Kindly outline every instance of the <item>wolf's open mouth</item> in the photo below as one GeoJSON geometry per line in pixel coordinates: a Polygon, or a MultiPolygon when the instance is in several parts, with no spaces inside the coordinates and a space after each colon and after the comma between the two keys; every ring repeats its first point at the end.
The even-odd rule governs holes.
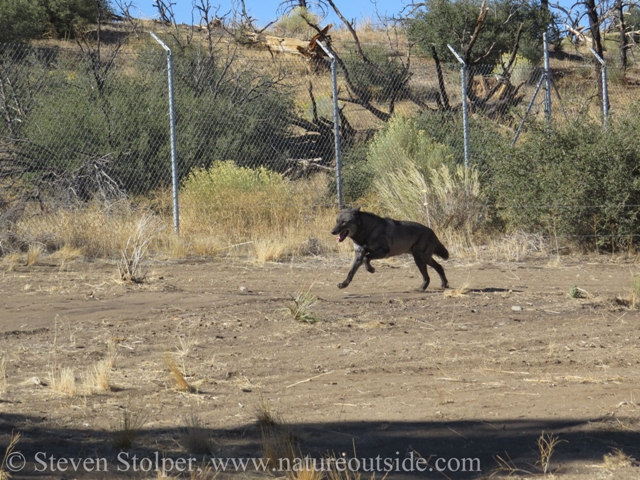
{"type": "Polygon", "coordinates": [[[344,241],[347,238],[348,234],[348,230],[341,231],[338,235],[337,241],[340,242],[344,241]]]}

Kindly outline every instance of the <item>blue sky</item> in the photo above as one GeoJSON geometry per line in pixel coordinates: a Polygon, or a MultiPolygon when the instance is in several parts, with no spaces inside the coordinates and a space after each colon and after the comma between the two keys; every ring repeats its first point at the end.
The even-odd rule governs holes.
{"type": "MultiPolygon", "coordinates": [[[[402,0],[378,0],[374,3],[370,0],[335,0],[336,5],[347,19],[370,19],[376,24],[376,9],[383,15],[389,16],[398,14],[406,3],[402,0]]],[[[249,14],[256,19],[258,26],[264,26],[269,22],[278,18],[282,12],[278,11],[281,0],[245,0],[245,4],[249,14]]],[[[191,23],[192,0],[171,0],[175,4],[174,9],[179,23],[191,23]]],[[[139,0],[135,3],[139,11],[139,15],[144,18],[152,18],[157,17],[157,11],[153,6],[154,2],[150,0],[139,0]]],[[[232,9],[232,0],[222,0],[218,2],[211,0],[212,7],[220,6],[220,13],[226,13],[232,9]]],[[[336,25],[341,22],[333,15],[328,17],[326,23],[332,23],[336,25]]]]}

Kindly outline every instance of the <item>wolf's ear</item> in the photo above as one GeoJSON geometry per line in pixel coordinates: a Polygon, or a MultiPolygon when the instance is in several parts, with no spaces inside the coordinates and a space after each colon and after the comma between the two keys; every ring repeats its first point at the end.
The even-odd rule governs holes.
{"type": "Polygon", "coordinates": [[[358,207],[351,209],[355,212],[359,212],[361,207],[359,206],[358,207]]]}

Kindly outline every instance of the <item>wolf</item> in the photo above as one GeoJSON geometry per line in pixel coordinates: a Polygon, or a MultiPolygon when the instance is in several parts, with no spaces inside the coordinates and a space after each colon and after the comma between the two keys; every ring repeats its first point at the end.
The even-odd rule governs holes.
{"type": "Polygon", "coordinates": [[[345,280],[337,285],[340,289],[346,288],[351,282],[356,272],[363,263],[369,273],[375,273],[375,268],[370,264],[371,260],[386,258],[411,252],[424,281],[419,289],[425,291],[430,281],[426,266],[434,268],[440,277],[442,288],[448,288],[448,282],[443,267],[432,258],[434,254],[445,260],[449,259],[449,253],[431,229],[419,223],[410,221],[399,221],[388,218],[383,218],[369,212],[360,211],[360,207],[342,210],[337,217],[335,227],[331,230],[331,235],[337,235],[338,242],[343,242],[348,236],[354,242],[355,258],[345,280]]]}

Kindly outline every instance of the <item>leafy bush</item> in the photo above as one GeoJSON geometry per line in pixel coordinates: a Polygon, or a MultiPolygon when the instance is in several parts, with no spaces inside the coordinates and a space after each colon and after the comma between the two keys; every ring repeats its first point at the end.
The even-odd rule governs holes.
{"type": "MultiPolygon", "coordinates": [[[[493,0],[488,3],[489,11],[484,26],[479,35],[468,60],[470,64],[481,59],[485,62],[495,64],[502,54],[512,49],[518,28],[522,22],[524,27],[520,41],[520,53],[534,64],[538,63],[542,57],[542,34],[552,22],[552,16],[536,2],[528,3],[519,3],[512,0],[493,0]]],[[[458,45],[468,43],[475,29],[475,22],[480,12],[481,2],[473,0],[452,1],[448,0],[427,0],[424,10],[419,10],[408,22],[410,40],[415,41],[426,53],[431,54],[431,45],[435,45],[439,57],[444,61],[455,63],[456,59],[448,49],[447,44],[458,45]]]]}
{"type": "MultiPolygon", "coordinates": [[[[485,175],[489,159],[495,156],[501,156],[505,150],[509,148],[511,138],[505,136],[505,129],[501,129],[499,125],[493,121],[480,117],[472,116],[469,121],[469,128],[470,164],[483,173],[483,179],[489,180],[485,175]]],[[[453,155],[456,164],[464,164],[464,141],[462,115],[458,112],[439,112],[425,112],[415,119],[416,127],[437,142],[447,146],[453,155]]]]}
{"type": "Polygon", "coordinates": [[[386,125],[384,129],[375,136],[369,147],[367,158],[368,165],[376,178],[384,177],[385,174],[393,170],[403,170],[409,165],[413,165],[424,175],[428,175],[430,169],[438,167],[444,163],[453,164],[453,158],[451,149],[435,140],[413,120],[396,116],[386,125]]]}
{"type": "Polygon", "coordinates": [[[316,24],[320,22],[318,16],[303,7],[296,7],[281,17],[274,26],[274,28],[278,34],[285,36],[302,36],[310,38],[312,36],[316,33],[308,24],[305,18],[311,23],[316,24]]]}
{"type": "Polygon", "coordinates": [[[363,51],[371,63],[375,64],[375,68],[363,62],[361,58],[357,55],[353,46],[346,54],[342,55],[342,59],[352,81],[353,88],[357,89],[357,95],[367,100],[386,101],[392,98],[398,100],[402,99],[398,94],[398,88],[409,80],[409,72],[396,57],[392,57],[386,48],[378,46],[363,46],[363,51]]]}
{"type": "Polygon", "coordinates": [[[597,245],[626,245],[631,237],[626,236],[639,232],[640,226],[640,157],[640,123],[636,112],[614,120],[605,132],[599,124],[580,121],[555,130],[548,136],[544,130],[530,133],[517,147],[491,159],[493,193],[499,214],[510,228],[522,228],[531,233],[541,232],[546,234],[575,236],[584,243],[595,244],[594,235],[606,235],[598,238],[597,245]]]}
{"type": "Polygon", "coordinates": [[[34,38],[40,36],[43,31],[45,18],[45,12],[38,0],[3,0],[0,4],[0,42],[14,42],[34,38]]]}
{"type": "Polygon", "coordinates": [[[285,213],[295,208],[291,186],[280,174],[261,167],[254,169],[235,165],[232,161],[216,161],[208,168],[196,168],[186,177],[182,184],[180,197],[181,207],[181,215],[187,225],[198,227],[202,224],[208,224],[215,229],[218,225],[232,226],[232,230],[239,229],[246,230],[255,225],[277,227],[285,213]]]}

